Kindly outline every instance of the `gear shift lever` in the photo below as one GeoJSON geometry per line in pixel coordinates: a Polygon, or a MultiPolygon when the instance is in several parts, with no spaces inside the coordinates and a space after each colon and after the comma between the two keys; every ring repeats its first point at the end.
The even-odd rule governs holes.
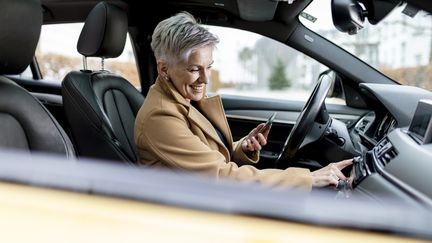
{"type": "Polygon", "coordinates": [[[349,181],[349,179],[345,180],[339,180],[338,184],[336,188],[338,190],[336,198],[349,198],[351,195],[352,189],[351,184],[349,181]]]}

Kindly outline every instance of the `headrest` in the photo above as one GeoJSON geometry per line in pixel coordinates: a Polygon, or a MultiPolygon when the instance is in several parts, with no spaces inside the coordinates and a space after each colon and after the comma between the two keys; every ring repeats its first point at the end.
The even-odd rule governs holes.
{"type": "Polygon", "coordinates": [[[7,74],[17,74],[22,73],[31,62],[39,39],[42,22],[42,9],[39,0],[0,0],[0,75],[7,74]]]}
{"type": "Polygon", "coordinates": [[[125,12],[117,6],[104,2],[100,2],[92,9],[87,18],[79,38],[77,48],[79,53],[87,57],[100,57],[107,58],[118,57],[123,51],[126,39],[128,24],[127,16],[125,12]]]}

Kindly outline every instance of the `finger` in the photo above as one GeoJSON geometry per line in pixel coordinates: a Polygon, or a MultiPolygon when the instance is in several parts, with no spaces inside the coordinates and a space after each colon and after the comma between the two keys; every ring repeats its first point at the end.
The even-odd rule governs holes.
{"type": "Polygon", "coordinates": [[[330,169],[325,173],[326,181],[329,183],[326,185],[332,185],[337,186],[339,180],[340,180],[339,176],[335,172],[339,170],[332,164],[330,164],[328,168],[330,169]]]}
{"type": "Polygon", "coordinates": [[[270,124],[269,127],[264,130],[262,134],[264,135],[265,139],[267,139],[269,133],[272,126],[272,124],[270,124]]]}
{"type": "Polygon", "coordinates": [[[258,130],[262,128],[265,124],[266,123],[261,123],[254,129],[258,130]]]}
{"type": "Polygon", "coordinates": [[[248,145],[246,140],[245,139],[242,143],[242,149],[243,151],[247,151],[248,149],[248,145]]]}
{"type": "Polygon", "coordinates": [[[333,185],[333,186],[337,187],[338,183],[339,183],[339,179],[337,179],[333,176],[332,175],[329,179],[329,185],[333,185]]]}
{"type": "Polygon", "coordinates": [[[331,163],[328,165],[329,171],[330,174],[335,176],[337,179],[341,179],[346,180],[346,177],[345,176],[338,167],[337,164],[338,163],[331,163]]]}
{"type": "Polygon", "coordinates": [[[345,176],[340,170],[336,169],[333,171],[334,173],[338,178],[339,179],[346,180],[346,177],[345,176]]]}
{"type": "Polygon", "coordinates": [[[263,134],[259,133],[261,134],[259,134],[256,136],[258,140],[262,147],[263,146],[267,144],[267,141],[263,134]]]}
{"type": "Polygon", "coordinates": [[[349,160],[345,160],[335,163],[335,166],[340,170],[341,170],[346,167],[350,165],[352,165],[352,161],[354,160],[351,159],[347,159],[349,160]]]}
{"type": "Polygon", "coordinates": [[[264,123],[260,123],[262,124],[259,124],[256,128],[252,129],[250,133],[248,134],[248,138],[250,138],[257,135],[258,132],[261,128],[262,127],[264,126],[264,123]]]}
{"type": "Polygon", "coordinates": [[[339,180],[334,177],[335,176],[327,175],[314,175],[312,179],[313,179],[313,186],[318,187],[325,187],[330,185],[337,186],[339,180]]]}
{"type": "Polygon", "coordinates": [[[252,132],[256,135],[261,128],[265,125],[264,123],[260,123],[257,127],[252,130],[252,132]]]}
{"type": "Polygon", "coordinates": [[[243,151],[246,152],[251,151],[251,143],[249,139],[247,139],[243,141],[242,146],[243,151]]]}
{"type": "Polygon", "coordinates": [[[254,136],[252,139],[253,146],[254,148],[254,150],[259,151],[263,148],[262,147],[258,141],[254,136]]]}
{"type": "Polygon", "coordinates": [[[337,174],[332,171],[329,171],[328,174],[325,175],[329,178],[331,178],[337,180],[339,180],[339,177],[336,175],[337,174]]]}
{"type": "MultiPolygon", "coordinates": [[[[254,151],[255,150],[251,140],[249,139],[248,138],[247,143],[248,143],[247,148],[248,151],[254,151]]],[[[252,138],[254,138],[253,136],[252,138]]]]}

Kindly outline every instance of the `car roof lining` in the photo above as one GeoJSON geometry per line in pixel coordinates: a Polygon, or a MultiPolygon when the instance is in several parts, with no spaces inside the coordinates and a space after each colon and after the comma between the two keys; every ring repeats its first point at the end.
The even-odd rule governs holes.
{"type": "MultiPolygon", "coordinates": [[[[96,0],[41,0],[42,7],[43,11],[43,23],[46,24],[71,23],[80,22],[84,22],[89,13],[96,4],[102,1],[96,0]]],[[[121,0],[104,0],[121,8],[127,12],[129,11],[129,5],[125,2],[121,0]]]]}
{"type": "MultiPolygon", "coordinates": [[[[144,32],[151,33],[158,22],[180,11],[188,11],[201,20],[203,24],[216,25],[230,27],[235,27],[246,30],[252,30],[252,25],[254,32],[261,34],[280,41],[285,42],[293,31],[298,23],[297,14],[309,4],[312,0],[299,1],[289,4],[286,2],[279,2],[274,17],[271,21],[247,21],[241,18],[236,0],[227,0],[223,1],[224,7],[216,5],[215,1],[205,0],[161,0],[154,3],[150,6],[144,6],[141,1],[125,0],[107,0],[111,3],[123,9],[128,13],[129,19],[129,26],[137,27],[144,32]],[[269,26],[278,30],[279,31],[269,31],[269,26]]],[[[94,5],[101,1],[95,0],[42,0],[44,16],[44,24],[70,23],[79,22],[83,22],[94,5]]]]}

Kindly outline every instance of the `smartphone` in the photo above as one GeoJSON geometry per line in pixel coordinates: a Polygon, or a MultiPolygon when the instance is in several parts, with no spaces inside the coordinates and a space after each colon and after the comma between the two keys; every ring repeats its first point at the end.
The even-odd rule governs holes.
{"type": "Polygon", "coordinates": [[[252,134],[247,138],[250,139],[252,135],[255,136],[260,133],[264,132],[273,122],[273,121],[275,118],[277,114],[277,112],[274,112],[268,119],[262,128],[257,132],[253,134],[252,134]]]}

